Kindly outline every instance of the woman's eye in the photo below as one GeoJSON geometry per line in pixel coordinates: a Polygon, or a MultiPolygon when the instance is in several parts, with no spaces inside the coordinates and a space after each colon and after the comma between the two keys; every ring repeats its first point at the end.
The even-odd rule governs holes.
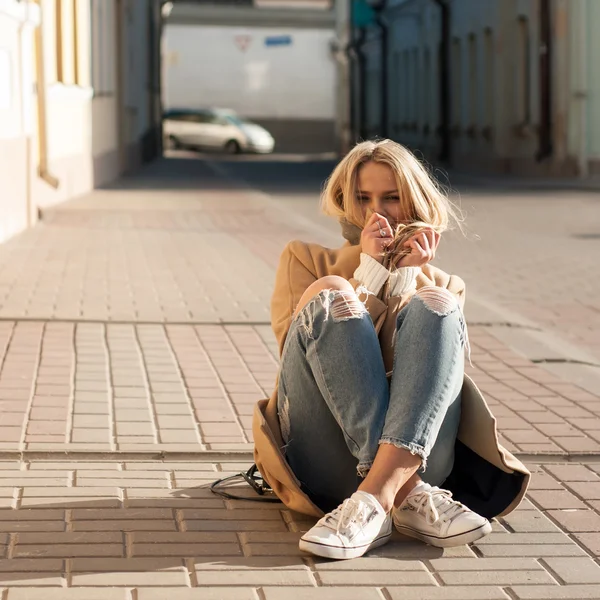
{"type": "Polygon", "coordinates": [[[368,203],[369,201],[369,197],[363,196],[358,196],[358,201],[362,203],[368,203]]]}
{"type": "Polygon", "coordinates": [[[400,200],[398,196],[390,196],[385,199],[386,202],[396,203],[400,200]]]}

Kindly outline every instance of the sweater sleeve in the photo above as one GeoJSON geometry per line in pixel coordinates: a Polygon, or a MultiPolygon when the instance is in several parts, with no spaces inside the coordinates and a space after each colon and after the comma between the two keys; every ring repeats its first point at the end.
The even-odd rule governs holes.
{"type": "Polygon", "coordinates": [[[390,283],[389,281],[390,296],[400,296],[416,289],[416,280],[418,273],[422,270],[418,267],[401,267],[390,273],[390,283]]]}
{"type": "Polygon", "coordinates": [[[408,292],[413,291],[416,287],[416,277],[420,271],[420,267],[401,267],[391,272],[375,259],[369,255],[361,253],[359,266],[355,271],[354,278],[372,294],[378,295],[385,283],[389,280],[389,284],[390,296],[399,296],[408,292]]]}
{"type": "Polygon", "coordinates": [[[384,266],[371,256],[365,253],[360,253],[360,263],[354,273],[354,278],[358,283],[366,288],[371,294],[378,295],[384,285],[390,276],[390,273],[384,266]]]}

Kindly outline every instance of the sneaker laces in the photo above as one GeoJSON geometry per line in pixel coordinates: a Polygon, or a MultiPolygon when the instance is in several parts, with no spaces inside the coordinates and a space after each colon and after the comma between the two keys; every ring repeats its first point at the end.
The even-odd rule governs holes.
{"type": "Polygon", "coordinates": [[[423,512],[428,523],[432,525],[440,519],[446,520],[451,519],[458,514],[468,510],[464,505],[457,501],[452,500],[452,492],[432,486],[431,490],[424,491],[412,497],[409,496],[409,499],[418,512],[423,512]]]}
{"type": "Polygon", "coordinates": [[[323,524],[333,529],[332,525],[332,521],[337,521],[335,528],[336,534],[346,534],[353,525],[358,525],[361,530],[368,515],[368,506],[365,502],[358,501],[352,498],[348,498],[339,506],[326,516],[323,524]]]}

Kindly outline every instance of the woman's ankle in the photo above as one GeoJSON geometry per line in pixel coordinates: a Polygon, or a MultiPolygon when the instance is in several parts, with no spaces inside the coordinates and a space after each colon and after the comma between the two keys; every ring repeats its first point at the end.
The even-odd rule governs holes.
{"type": "Polygon", "coordinates": [[[394,499],[393,504],[395,508],[399,507],[410,493],[422,480],[419,475],[415,473],[411,477],[402,487],[397,493],[394,499]]]}
{"type": "Polygon", "coordinates": [[[369,494],[375,498],[379,503],[385,512],[388,513],[393,509],[394,505],[394,496],[393,492],[382,489],[377,490],[368,488],[370,487],[361,485],[358,490],[369,494]]]}

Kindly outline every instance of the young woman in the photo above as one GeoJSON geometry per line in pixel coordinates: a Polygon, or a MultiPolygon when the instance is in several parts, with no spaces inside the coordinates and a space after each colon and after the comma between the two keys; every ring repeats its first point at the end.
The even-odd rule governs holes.
{"type": "Polygon", "coordinates": [[[431,266],[443,232],[456,217],[451,204],[410,151],[389,140],[359,143],[339,164],[328,181],[322,200],[324,211],[340,220],[347,243],[337,251],[296,241],[286,247],[280,261],[272,303],[272,323],[282,356],[277,390],[270,400],[259,403],[254,418],[255,458],[260,471],[283,502],[297,511],[323,517],[301,538],[300,548],[313,554],[338,559],[357,557],[389,540],[393,526],[402,533],[441,547],[470,543],[491,532],[490,517],[515,509],[526,490],[529,474],[525,467],[498,444],[494,420],[476,386],[464,375],[464,353],[469,344],[463,314],[464,282],[431,266]]]}

